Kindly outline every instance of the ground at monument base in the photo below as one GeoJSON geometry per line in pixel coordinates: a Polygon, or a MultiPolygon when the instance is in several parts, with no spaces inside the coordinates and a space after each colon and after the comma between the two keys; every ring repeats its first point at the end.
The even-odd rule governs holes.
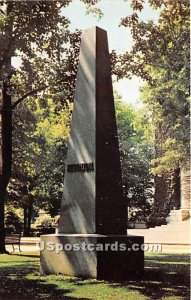
{"type": "Polygon", "coordinates": [[[141,280],[127,281],[100,281],[93,279],[86,279],[67,277],[60,275],[41,276],[39,273],[39,252],[34,251],[30,252],[15,253],[11,255],[1,254],[0,275],[0,299],[35,300],[33,299],[44,300],[59,300],[63,299],[78,300],[76,299],[103,300],[109,299],[116,300],[120,299],[127,300],[143,300],[154,299],[177,300],[190,299],[190,283],[189,276],[190,270],[189,266],[190,258],[188,254],[179,254],[153,253],[145,252],[145,270],[144,275],[141,280]]]}
{"type": "Polygon", "coordinates": [[[132,236],[107,235],[109,236],[94,234],[56,234],[54,235],[45,235],[41,236],[40,243],[41,248],[40,255],[40,270],[42,275],[55,274],[62,274],[68,276],[84,277],[88,278],[105,279],[130,279],[143,274],[144,270],[144,251],[141,250],[141,245],[144,244],[144,237],[132,236]]]}

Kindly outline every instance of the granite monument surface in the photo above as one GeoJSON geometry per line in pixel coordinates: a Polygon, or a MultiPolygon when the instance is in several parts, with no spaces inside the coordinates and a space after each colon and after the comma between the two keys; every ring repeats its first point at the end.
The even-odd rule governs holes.
{"type": "Polygon", "coordinates": [[[82,35],[78,70],[71,127],[71,132],[69,141],[64,183],[64,190],[61,205],[61,213],[59,223],[58,234],[41,236],[41,273],[46,274],[56,274],[60,273],[71,276],[82,276],[102,279],[111,278],[129,278],[133,275],[144,272],[144,253],[140,248],[144,242],[143,237],[128,236],[126,228],[127,211],[122,189],[122,180],[115,111],[112,86],[110,63],[106,30],[95,27],[84,31],[82,35]],[[135,244],[136,251],[132,251],[135,244]]]}

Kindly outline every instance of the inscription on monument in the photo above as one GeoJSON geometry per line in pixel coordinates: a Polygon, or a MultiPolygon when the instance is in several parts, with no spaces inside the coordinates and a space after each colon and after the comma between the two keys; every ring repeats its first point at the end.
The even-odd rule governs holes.
{"type": "Polygon", "coordinates": [[[67,165],[67,172],[73,173],[74,172],[93,172],[94,170],[94,163],[92,162],[88,163],[74,164],[71,164],[67,165]]]}

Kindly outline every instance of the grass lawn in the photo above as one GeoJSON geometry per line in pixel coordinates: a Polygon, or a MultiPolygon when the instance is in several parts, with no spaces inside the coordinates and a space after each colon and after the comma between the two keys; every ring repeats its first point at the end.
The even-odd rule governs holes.
{"type": "Polygon", "coordinates": [[[21,300],[44,299],[49,299],[53,300],[60,299],[68,299],[115,300],[123,300],[127,299],[131,300],[154,299],[165,299],[169,300],[190,299],[189,294],[189,255],[183,254],[167,254],[145,253],[145,272],[144,276],[141,280],[124,282],[111,282],[72,278],[61,276],[39,276],[39,253],[35,252],[25,252],[8,255],[0,255],[0,300],[4,300],[8,299],[12,300],[17,299],[21,300]]]}

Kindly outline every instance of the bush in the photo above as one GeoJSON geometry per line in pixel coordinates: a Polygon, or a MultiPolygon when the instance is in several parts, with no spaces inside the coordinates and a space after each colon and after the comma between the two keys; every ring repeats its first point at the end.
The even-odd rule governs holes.
{"type": "Polygon", "coordinates": [[[22,231],[23,227],[23,217],[20,210],[18,209],[13,208],[15,207],[7,206],[5,212],[5,227],[7,231],[14,231],[18,232],[22,231]]]}
{"type": "Polygon", "coordinates": [[[53,218],[48,214],[44,214],[40,215],[40,216],[36,218],[35,222],[33,223],[31,227],[34,229],[43,228],[53,228],[54,226],[55,221],[54,218],[53,218]]]}

